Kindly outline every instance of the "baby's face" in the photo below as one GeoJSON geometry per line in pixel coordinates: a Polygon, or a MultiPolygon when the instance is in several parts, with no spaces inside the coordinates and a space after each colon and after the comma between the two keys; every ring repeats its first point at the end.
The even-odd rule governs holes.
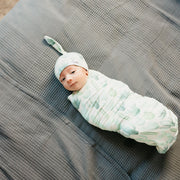
{"type": "Polygon", "coordinates": [[[71,65],[67,67],[61,72],[59,79],[60,83],[61,82],[65,89],[69,90],[70,91],[77,91],[79,90],[86,84],[88,76],[88,71],[81,67],[75,65],[71,65]]]}

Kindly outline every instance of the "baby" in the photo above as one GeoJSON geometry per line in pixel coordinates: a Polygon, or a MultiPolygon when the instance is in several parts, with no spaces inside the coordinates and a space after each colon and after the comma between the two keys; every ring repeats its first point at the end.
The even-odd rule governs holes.
{"type": "Polygon", "coordinates": [[[65,52],[60,45],[56,41],[49,37],[45,36],[46,41],[62,54],[55,63],[55,75],[57,78],[67,90],[72,91],[72,93],[68,98],[74,106],[90,124],[102,129],[119,133],[124,136],[149,145],[156,146],[159,153],[166,153],[175,141],[178,133],[178,122],[177,118],[172,111],[167,108],[162,104],[153,98],[142,96],[134,92],[125,84],[123,82],[108,78],[108,77],[97,71],[88,69],[87,64],[82,55],[74,52],[70,53],[65,52]]]}

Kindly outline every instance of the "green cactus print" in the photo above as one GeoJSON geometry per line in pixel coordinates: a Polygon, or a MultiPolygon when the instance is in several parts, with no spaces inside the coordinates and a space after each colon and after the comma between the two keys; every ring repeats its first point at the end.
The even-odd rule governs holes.
{"type": "Polygon", "coordinates": [[[93,70],[89,70],[89,75],[88,80],[86,84],[80,91],[72,93],[68,98],[71,102],[75,108],[77,108],[84,118],[91,124],[102,129],[117,132],[128,138],[131,138],[139,142],[145,143],[152,146],[156,146],[159,153],[165,153],[172,145],[175,142],[178,131],[178,126],[177,117],[168,109],[159,102],[152,98],[144,97],[133,92],[127,85],[120,81],[114,80],[107,77],[99,72],[93,70]]]}
{"type": "Polygon", "coordinates": [[[160,115],[161,118],[163,119],[166,115],[166,111],[164,110],[163,110],[160,115]]]}
{"type": "Polygon", "coordinates": [[[80,101],[77,100],[73,102],[75,103],[73,104],[76,109],[79,109],[80,101]]]}
{"type": "Polygon", "coordinates": [[[120,100],[124,100],[127,99],[130,94],[129,92],[125,92],[120,96],[120,100]]]}
{"type": "Polygon", "coordinates": [[[119,106],[118,111],[125,111],[126,107],[125,109],[124,103],[123,103],[119,106]]]}
{"type": "Polygon", "coordinates": [[[47,39],[48,45],[49,43],[52,47],[55,43],[55,41],[53,39],[47,39]]]}
{"type": "Polygon", "coordinates": [[[132,127],[134,126],[128,124],[124,124],[122,123],[120,127],[120,132],[126,137],[128,137],[132,135],[138,135],[139,132],[134,128],[136,127],[132,127]]]}
{"type": "Polygon", "coordinates": [[[48,36],[44,36],[44,38],[48,44],[55,48],[56,50],[62,54],[66,53],[65,52],[61,45],[56,41],[52,38],[48,36]]]}
{"type": "Polygon", "coordinates": [[[96,101],[95,100],[94,107],[97,109],[99,109],[99,103],[96,101]]]}
{"type": "Polygon", "coordinates": [[[135,105],[132,107],[131,108],[129,111],[129,112],[132,116],[136,116],[140,113],[140,109],[135,106],[137,105],[135,105]]]}

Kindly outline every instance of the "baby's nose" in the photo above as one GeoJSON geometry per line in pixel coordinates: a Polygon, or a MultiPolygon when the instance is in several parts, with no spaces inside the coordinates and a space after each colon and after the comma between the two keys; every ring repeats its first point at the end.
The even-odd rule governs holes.
{"type": "Polygon", "coordinates": [[[72,78],[70,77],[68,77],[67,82],[69,82],[67,83],[72,82],[72,78]]]}

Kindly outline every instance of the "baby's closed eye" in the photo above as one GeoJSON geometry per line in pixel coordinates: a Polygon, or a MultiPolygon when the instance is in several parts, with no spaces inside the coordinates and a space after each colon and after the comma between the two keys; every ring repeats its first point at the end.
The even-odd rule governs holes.
{"type": "Polygon", "coordinates": [[[62,83],[65,79],[65,77],[61,79],[61,81],[62,83]]]}
{"type": "Polygon", "coordinates": [[[70,73],[72,74],[76,73],[75,72],[75,70],[70,73]]]}

